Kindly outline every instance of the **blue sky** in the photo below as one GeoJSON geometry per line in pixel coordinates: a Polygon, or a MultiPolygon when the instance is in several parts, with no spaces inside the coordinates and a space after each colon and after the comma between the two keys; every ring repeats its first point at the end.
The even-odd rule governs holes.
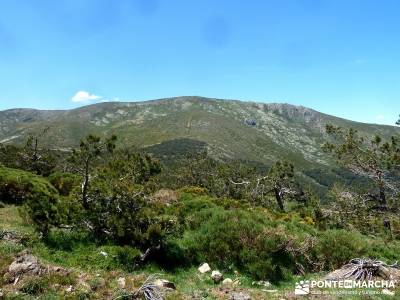
{"type": "Polygon", "coordinates": [[[283,102],[306,106],[327,113],[358,121],[393,124],[400,110],[400,1],[394,0],[198,0],[17,0],[0,0],[0,109],[27,107],[46,109],[63,109],[108,100],[134,101],[184,95],[190,95],[269,102],[283,102]]]}

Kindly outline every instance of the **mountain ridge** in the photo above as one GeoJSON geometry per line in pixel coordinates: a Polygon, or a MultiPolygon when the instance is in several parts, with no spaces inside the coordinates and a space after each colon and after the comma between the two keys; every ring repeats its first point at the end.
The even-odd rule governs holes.
{"type": "Polygon", "coordinates": [[[284,102],[266,102],[254,100],[242,100],[219,98],[214,98],[198,96],[175,96],[177,97],[162,98],[146,100],[134,101],[109,101],[93,103],[80,106],[75,108],[65,109],[40,109],[24,107],[18,107],[1,110],[0,109],[0,113],[19,112],[35,112],[58,113],[62,113],[75,111],[99,106],[112,104],[125,105],[137,105],[156,104],[165,101],[177,100],[198,99],[202,101],[218,101],[235,102],[248,104],[267,105],[273,107],[290,107],[301,110],[305,110],[309,111],[330,117],[339,119],[347,122],[351,122],[359,124],[378,126],[388,127],[393,128],[398,128],[397,126],[393,125],[373,123],[364,122],[352,120],[322,112],[316,109],[310,108],[306,106],[292,104],[284,102]]]}
{"type": "Polygon", "coordinates": [[[400,133],[400,128],[393,126],[359,123],[328,115],[306,107],[279,103],[266,103],[198,97],[191,96],[159,99],[139,102],[108,102],[93,104],[69,110],[55,110],[13,109],[0,112],[0,143],[8,143],[23,144],[29,134],[38,134],[45,128],[51,128],[42,139],[41,143],[53,149],[68,149],[78,146],[80,140],[90,133],[105,136],[116,134],[121,145],[128,147],[132,146],[146,149],[164,159],[167,155],[174,156],[174,151],[186,151],[190,149],[206,148],[211,157],[221,160],[242,160],[265,166],[271,165],[276,160],[284,159],[293,162],[304,180],[315,186],[314,181],[323,185],[331,177],[343,176],[334,170],[338,167],[333,159],[321,150],[321,146],[328,137],[325,131],[325,124],[331,124],[346,128],[353,127],[365,136],[381,135],[384,139],[400,133]]]}
{"type": "Polygon", "coordinates": [[[316,145],[317,140],[321,141],[324,136],[324,125],[330,123],[344,127],[353,127],[367,135],[379,134],[386,138],[399,130],[394,126],[362,123],[348,120],[322,113],[310,108],[284,103],[269,103],[200,97],[196,96],[183,96],[181,97],[166,98],[136,102],[107,102],[92,104],[68,110],[42,110],[17,108],[0,111],[0,142],[4,143],[13,142],[21,142],[29,134],[39,130],[43,127],[49,127],[58,131],[66,140],[57,139],[50,134],[48,141],[55,145],[61,144],[64,148],[75,146],[84,135],[90,132],[101,134],[120,133],[125,138],[134,133],[136,137],[141,136],[139,144],[145,146],[157,144],[169,140],[179,138],[195,138],[213,145],[211,140],[228,134],[236,135],[232,128],[236,128],[238,133],[248,134],[244,136],[237,135],[237,139],[248,138],[255,135],[254,142],[268,138],[274,143],[283,146],[289,146],[279,137],[286,137],[288,141],[297,141],[297,151],[300,147],[299,143],[303,142],[316,145]],[[215,126],[226,129],[224,134],[215,130],[215,126]],[[154,136],[146,140],[142,135],[154,136]],[[214,135],[207,135],[207,131],[213,131],[214,135]],[[140,128],[144,133],[137,132],[140,128]],[[156,130],[157,126],[159,130],[158,135],[156,130]]]}

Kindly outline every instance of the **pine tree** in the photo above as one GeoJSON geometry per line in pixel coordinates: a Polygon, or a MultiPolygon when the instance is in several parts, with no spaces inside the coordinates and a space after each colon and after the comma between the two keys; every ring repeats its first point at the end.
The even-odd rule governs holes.
{"type": "Polygon", "coordinates": [[[81,141],[79,148],[74,150],[70,159],[72,166],[73,171],[74,171],[83,177],[82,187],[81,188],[82,197],[81,199],[83,207],[86,209],[88,208],[88,197],[87,197],[90,180],[92,172],[96,162],[103,154],[108,153],[112,153],[115,148],[115,143],[118,138],[114,135],[104,140],[103,141],[100,137],[89,134],[85,139],[81,141]]]}

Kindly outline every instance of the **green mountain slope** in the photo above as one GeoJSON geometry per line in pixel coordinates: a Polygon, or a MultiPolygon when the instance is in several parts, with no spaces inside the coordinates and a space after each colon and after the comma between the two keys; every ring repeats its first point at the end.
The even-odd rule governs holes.
{"type": "MultiPolygon", "coordinates": [[[[197,97],[177,97],[143,102],[123,103],[115,102],[95,104],[72,110],[60,111],[43,111],[28,109],[14,109],[0,112],[0,143],[21,143],[29,133],[38,132],[47,126],[51,128],[45,138],[45,142],[51,147],[63,149],[78,145],[80,139],[89,133],[94,133],[102,135],[117,134],[121,144],[142,147],[150,147],[156,152],[172,141],[186,143],[193,140],[202,143],[214,157],[222,159],[239,159],[256,162],[268,165],[277,159],[284,158],[294,161],[308,182],[324,185],[318,178],[321,169],[327,174],[335,167],[331,159],[321,151],[321,145],[326,137],[324,130],[325,124],[329,123],[345,127],[352,127],[369,136],[377,134],[387,137],[400,132],[397,127],[358,123],[330,116],[304,107],[285,104],[270,104],[213,99],[197,97]]],[[[340,176],[331,172],[329,176],[340,176]]]]}

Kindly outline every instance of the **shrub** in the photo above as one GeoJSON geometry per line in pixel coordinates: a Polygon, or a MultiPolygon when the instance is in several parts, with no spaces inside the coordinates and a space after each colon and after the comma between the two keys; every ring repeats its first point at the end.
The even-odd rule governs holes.
{"type": "Polygon", "coordinates": [[[57,223],[58,217],[57,211],[58,193],[57,191],[47,180],[40,176],[32,174],[28,172],[19,170],[2,167],[0,167],[0,196],[6,203],[19,204],[24,204],[24,210],[38,231],[47,236],[47,234],[51,225],[57,223]]]}
{"type": "Polygon", "coordinates": [[[51,184],[44,178],[25,171],[14,169],[4,167],[0,166],[0,197],[3,202],[10,204],[23,204],[25,200],[33,198],[39,195],[55,195],[58,193],[51,184]]]}
{"type": "Polygon", "coordinates": [[[351,259],[364,256],[368,254],[368,246],[366,241],[366,237],[356,232],[345,230],[337,230],[333,229],[324,231],[319,234],[317,244],[315,250],[316,261],[317,261],[321,264],[321,268],[327,270],[332,270],[340,267],[351,259]]]}
{"type": "Polygon", "coordinates": [[[299,232],[294,232],[290,224],[285,225],[269,220],[262,214],[255,211],[247,211],[235,209],[231,210],[225,210],[219,207],[209,208],[193,214],[193,221],[181,240],[175,240],[175,247],[171,247],[174,252],[168,251],[166,255],[173,257],[177,255],[184,255],[182,261],[198,264],[205,261],[215,264],[221,268],[228,268],[235,267],[251,275],[255,278],[276,281],[284,279],[297,272],[297,264],[305,262],[304,253],[312,244],[307,242],[309,237],[307,230],[312,230],[304,224],[295,228],[299,232]],[[304,248],[304,252],[295,250],[304,248]],[[180,252],[176,247],[180,246],[180,252]]]}
{"type": "Polygon", "coordinates": [[[51,184],[58,190],[61,195],[66,196],[70,195],[74,188],[79,187],[81,181],[80,177],[74,174],[70,173],[54,172],[56,173],[51,174],[48,179],[51,184]]]}
{"type": "Polygon", "coordinates": [[[22,286],[20,290],[24,293],[36,296],[43,293],[47,290],[49,289],[49,285],[48,278],[46,277],[39,277],[37,278],[33,278],[28,281],[22,286]]]}
{"type": "Polygon", "coordinates": [[[132,247],[126,246],[122,246],[124,247],[116,247],[115,250],[115,260],[119,268],[123,269],[130,272],[134,270],[137,263],[141,255],[141,252],[137,249],[132,247]]]}
{"type": "Polygon", "coordinates": [[[199,195],[205,195],[207,194],[207,190],[205,188],[196,186],[187,186],[180,189],[180,192],[192,194],[199,195]]]}
{"type": "Polygon", "coordinates": [[[172,230],[175,222],[169,217],[166,218],[162,215],[164,206],[160,207],[155,204],[147,203],[142,185],[132,185],[128,182],[122,181],[114,181],[111,183],[99,179],[98,181],[93,182],[88,194],[91,200],[87,208],[82,213],[84,214],[83,218],[90,224],[89,230],[99,241],[112,241],[119,245],[129,245],[145,249],[160,245],[168,231],[172,230]]]}

